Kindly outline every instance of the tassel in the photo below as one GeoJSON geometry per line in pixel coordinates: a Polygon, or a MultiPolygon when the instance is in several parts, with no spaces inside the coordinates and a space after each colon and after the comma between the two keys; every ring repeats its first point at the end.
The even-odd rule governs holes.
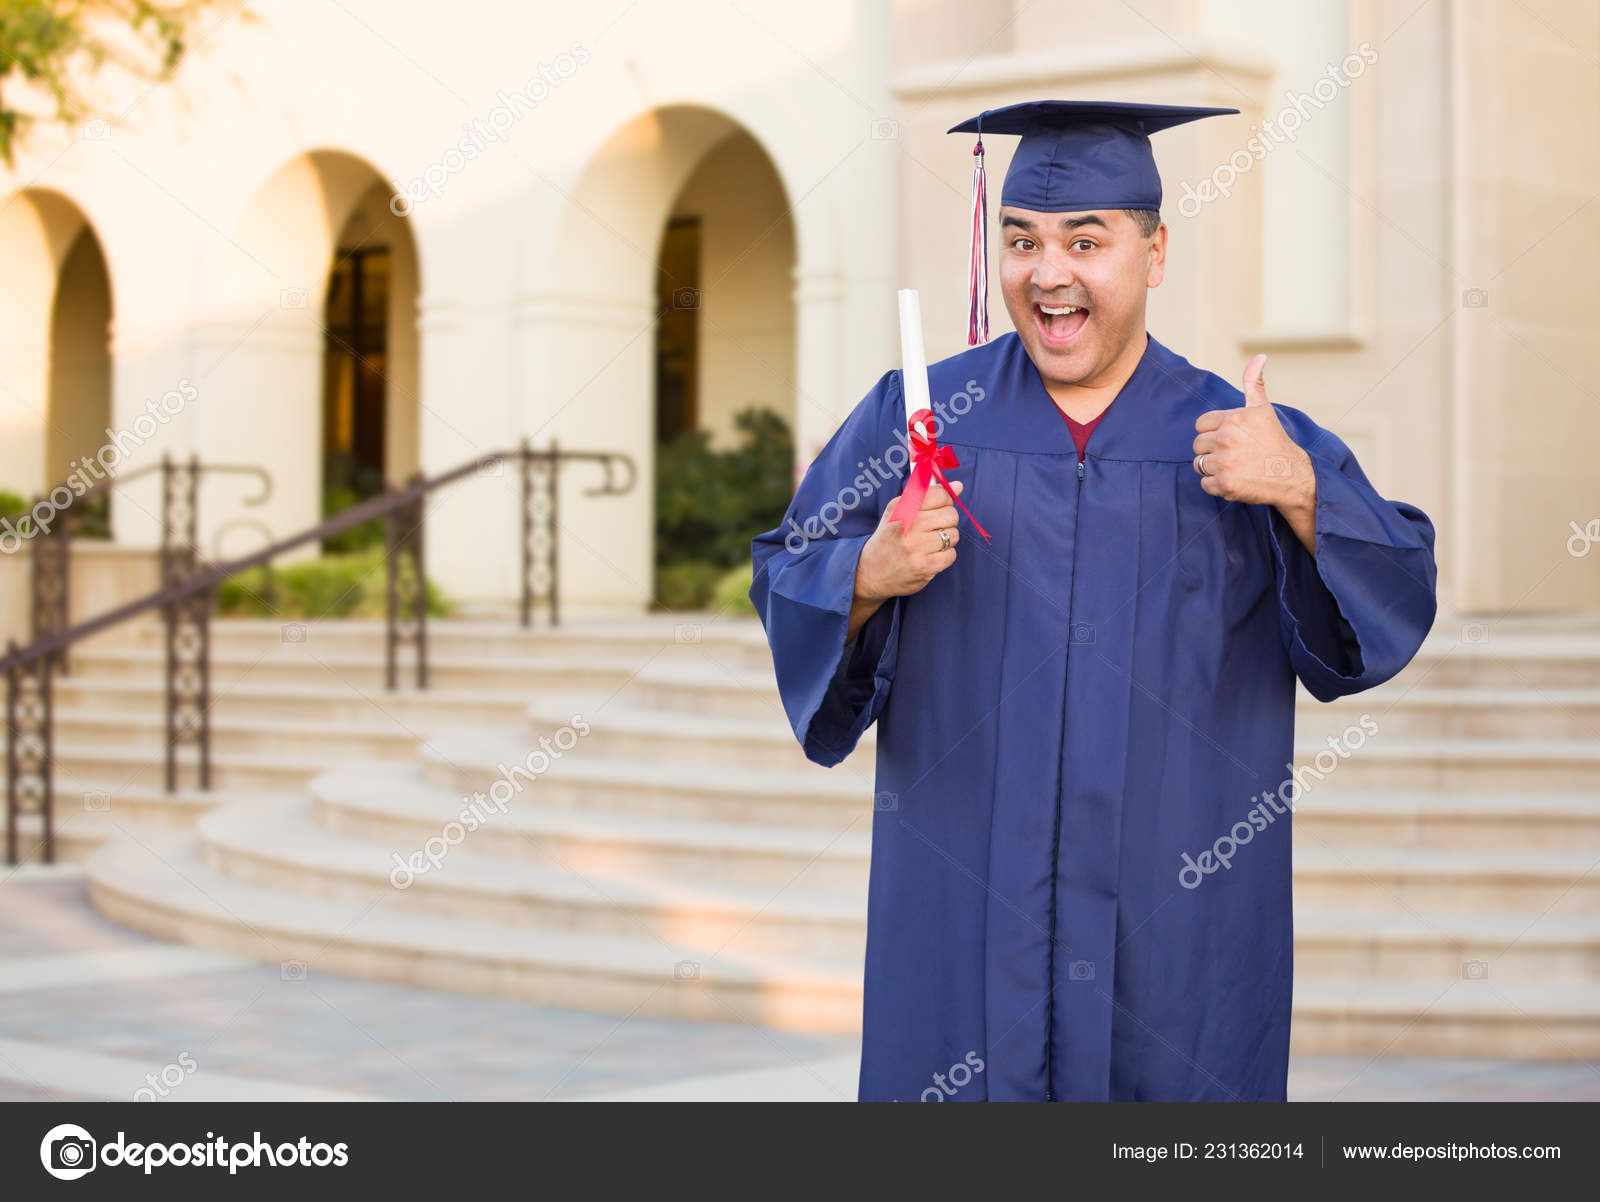
{"type": "Polygon", "coordinates": [[[987,342],[989,334],[988,312],[986,184],[980,115],[978,139],[973,151],[975,162],[972,184],[972,222],[969,267],[969,313],[968,346],[972,347],[987,342]]]}

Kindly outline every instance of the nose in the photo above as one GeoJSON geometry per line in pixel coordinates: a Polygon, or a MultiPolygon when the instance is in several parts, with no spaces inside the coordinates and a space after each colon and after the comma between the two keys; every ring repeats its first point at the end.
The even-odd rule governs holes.
{"type": "Polygon", "coordinates": [[[1031,282],[1039,294],[1053,296],[1072,287],[1076,282],[1070,256],[1066,249],[1046,244],[1036,258],[1031,282]]]}

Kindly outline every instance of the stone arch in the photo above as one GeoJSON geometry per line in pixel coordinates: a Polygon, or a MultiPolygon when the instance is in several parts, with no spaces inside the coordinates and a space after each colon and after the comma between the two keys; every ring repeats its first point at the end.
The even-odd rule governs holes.
{"type": "Polygon", "coordinates": [[[6,264],[7,287],[0,289],[0,419],[7,435],[0,441],[0,487],[29,497],[63,482],[102,446],[111,417],[110,328],[113,310],[112,275],[100,236],[83,210],[68,196],[50,189],[27,188],[0,209],[0,260],[6,264]]]}
{"type": "Polygon", "coordinates": [[[556,437],[565,445],[624,450],[641,468],[635,493],[603,514],[574,490],[563,521],[572,536],[563,546],[563,593],[580,608],[636,610],[649,601],[653,559],[653,487],[659,258],[668,221],[681,206],[726,201],[730,188],[745,188],[772,212],[749,223],[743,235],[766,245],[765,270],[749,273],[750,257],[730,250],[711,280],[727,296],[705,289],[706,324],[722,344],[708,364],[722,379],[706,425],[725,433],[742,394],[760,401],[752,382],[770,383],[769,403],[795,425],[803,363],[836,361],[837,323],[808,319],[801,280],[832,265],[833,241],[824,206],[799,206],[779,147],[795,142],[763,137],[759,128],[718,109],[683,103],[640,112],[613,131],[559,189],[551,239],[539,242],[524,265],[516,316],[531,348],[519,421],[537,443],[556,437]],[[741,295],[764,286],[778,289],[772,309],[781,312],[781,331],[741,313],[741,295]],[[585,553],[585,544],[606,547],[605,555],[585,553]],[[781,282],[770,269],[773,261],[783,262],[781,282]]]}
{"type": "MultiPolygon", "coordinates": [[[[252,192],[225,244],[207,255],[193,347],[199,367],[207,372],[207,405],[195,436],[202,457],[221,462],[259,464],[272,474],[275,489],[269,506],[249,512],[279,538],[320,520],[329,422],[325,408],[335,383],[331,362],[341,357],[357,359],[381,389],[382,478],[397,484],[418,468],[420,391],[417,304],[421,286],[419,249],[409,222],[390,211],[392,187],[369,161],[341,150],[305,152],[277,168],[252,192]],[[352,251],[384,250],[387,275],[382,357],[367,352],[346,333],[329,325],[327,302],[331,284],[347,266],[352,251]]],[[[236,487],[241,495],[255,486],[219,478],[205,510],[208,528],[233,515],[229,506],[214,499],[236,487]]]]}

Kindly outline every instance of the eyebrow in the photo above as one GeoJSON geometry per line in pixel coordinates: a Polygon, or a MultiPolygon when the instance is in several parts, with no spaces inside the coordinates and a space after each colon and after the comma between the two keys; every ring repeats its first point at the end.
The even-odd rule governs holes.
{"type": "MultiPolygon", "coordinates": [[[[1062,219],[1061,226],[1065,230],[1075,230],[1085,226],[1094,225],[1110,231],[1105,222],[1097,215],[1092,214],[1082,217],[1062,219]]],[[[1034,228],[1034,224],[1018,216],[1008,214],[1001,217],[1001,228],[1012,226],[1031,232],[1034,228]]]]}

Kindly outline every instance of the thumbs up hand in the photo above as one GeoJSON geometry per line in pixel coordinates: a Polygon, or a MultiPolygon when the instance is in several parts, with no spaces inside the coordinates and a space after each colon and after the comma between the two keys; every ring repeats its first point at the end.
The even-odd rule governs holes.
{"type": "Polygon", "coordinates": [[[1205,493],[1228,500],[1277,506],[1297,530],[1315,513],[1315,476],[1309,455],[1288,436],[1267,396],[1263,377],[1266,354],[1252,358],[1244,373],[1244,407],[1205,412],[1196,421],[1194,470],[1201,475],[1200,484],[1205,493]]]}

